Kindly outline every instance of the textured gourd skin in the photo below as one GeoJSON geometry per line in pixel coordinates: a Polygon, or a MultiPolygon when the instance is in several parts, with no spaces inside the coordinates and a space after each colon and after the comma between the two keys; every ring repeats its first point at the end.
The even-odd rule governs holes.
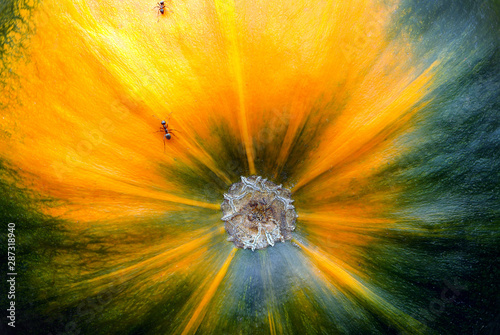
{"type": "MultiPolygon", "coordinates": [[[[159,14],[154,1],[3,1],[0,16],[0,226],[16,223],[16,332],[23,334],[459,334],[495,333],[498,328],[499,180],[499,9],[496,1],[194,1],[165,1],[165,12],[159,14]],[[298,216],[284,242],[253,251],[235,247],[228,237],[221,205],[233,184],[256,175],[290,190],[290,198],[298,216]],[[160,120],[167,120],[173,136],[166,142],[160,120]]],[[[272,222],[268,201],[252,199],[250,219],[272,222]]],[[[5,310],[10,298],[0,293],[0,307],[5,310]]],[[[0,245],[7,245],[7,233],[0,231],[0,245]]],[[[7,283],[6,271],[0,271],[0,282],[7,283]]]]}

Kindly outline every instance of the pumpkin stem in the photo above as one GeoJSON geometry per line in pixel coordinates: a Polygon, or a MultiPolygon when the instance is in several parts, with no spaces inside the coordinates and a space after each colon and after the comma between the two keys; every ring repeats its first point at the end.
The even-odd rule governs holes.
{"type": "Polygon", "coordinates": [[[230,236],[227,240],[234,243],[236,247],[246,249],[261,249],[274,245],[276,241],[284,242],[292,239],[291,233],[295,228],[295,223],[298,216],[292,203],[290,191],[259,176],[251,176],[247,178],[242,176],[241,181],[231,185],[228,192],[224,196],[224,200],[221,206],[223,213],[222,219],[225,223],[225,228],[230,236]]]}

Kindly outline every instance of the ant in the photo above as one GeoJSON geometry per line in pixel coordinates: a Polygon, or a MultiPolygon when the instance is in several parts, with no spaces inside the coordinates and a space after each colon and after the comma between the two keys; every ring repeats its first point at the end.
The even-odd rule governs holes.
{"type": "Polygon", "coordinates": [[[162,126],[158,132],[163,132],[165,133],[164,138],[164,152],[165,150],[165,139],[168,140],[172,139],[171,138],[171,134],[175,136],[176,135],[171,132],[178,130],[168,128],[168,123],[172,112],[168,115],[167,121],[163,120],[161,122],[162,126]]]}
{"type": "Polygon", "coordinates": [[[162,16],[165,12],[165,9],[166,7],[164,2],[166,1],[161,0],[163,1],[161,1],[156,4],[158,5],[152,8],[154,9],[158,8],[158,17],[161,12],[162,16]]]}

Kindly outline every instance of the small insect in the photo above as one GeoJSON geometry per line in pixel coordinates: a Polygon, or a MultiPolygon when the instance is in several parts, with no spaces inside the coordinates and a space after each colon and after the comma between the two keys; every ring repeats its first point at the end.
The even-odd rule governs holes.
{"type": "Polygon", "coordinates": [[[172,139],[171,138],[171,135],[176,135],[171,132],[178,130],[173,129],[169,129],[168,126],[169,120],[172,113],[172,112],[168,115],[167,121],[163,120],[161,122],[162,126],[158,132],[163,132],[165,133],[164,138],[164,152],[165,150],[165,139],[168,140],[172,139]]]}
{"type": "Polygon", "coordinates": [[[158,5],[153,8],[154,9],[158,8],[158,16],[161,12],[162,16],[165,12],[165,7],[166,9],[164,1],[161,1],[156,4],[158,5]]]}

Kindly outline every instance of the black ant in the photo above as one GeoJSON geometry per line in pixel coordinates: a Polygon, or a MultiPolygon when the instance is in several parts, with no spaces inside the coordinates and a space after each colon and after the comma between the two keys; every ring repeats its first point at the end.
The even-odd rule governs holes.
{"type": "Polygon", "coordinates": [[[154,9],[158,8],[158,17],[161,12],[162,16],[165,12],[165,8],[166,8],[165,4],[165,0],[164,2],[163,0],[159,2],[156,4],[158,5],[153,8],[154,9]]]}
{"type": "Polygon", "coordinates": [[[161,122],[162,126],[158,132],[163,132],[165,133],[164,140],[164,152],[165,150],[165,139],[168,140],[172,139],[171,138],[171,135],[176,135],[171,132],[178,130],[168,128],[168,123],[172,112],[168,115],[167,121],[163,120],[161,122]]]}

